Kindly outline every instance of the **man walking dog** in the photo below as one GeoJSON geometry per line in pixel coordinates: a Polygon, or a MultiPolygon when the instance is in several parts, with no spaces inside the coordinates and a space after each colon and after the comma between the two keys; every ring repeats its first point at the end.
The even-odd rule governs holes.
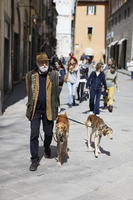
{"type": "Polygon", "coordinates": [[[58,93],[59,87],[59,80],[58,73],[54,70],[50,69],[49,65],[49,61],[48,57],[46,53],[41,53],[36,56],[36,64],[37,64],[36,68],[26,74],[26,85],[28,97],[27,109],[26,114],[27,117],[30,121],[31,132],[30,139],[31,164],[29,170],[32,171],[36,171],[39,164],[39,157],[38,153],[39,145],[39,134],[40,124],[42,120],[43,130],[45,135],[44,140],[45,156],[50,159],[51,153],[50,145],[52,141],[53,131],[54,120],[56,119],[58,113],[59,99],[59,91],[58,93]]]}

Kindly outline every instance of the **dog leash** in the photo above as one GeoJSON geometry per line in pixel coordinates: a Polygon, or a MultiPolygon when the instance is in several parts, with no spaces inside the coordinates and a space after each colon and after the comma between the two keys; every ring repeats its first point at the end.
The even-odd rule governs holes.
{"type": "MultiPolygon", "coordinates": [[[[68,118],[69,120],[74,122],[85,126],[85,124],[79,121],[75,120],[71,118],[68,118]]],[[[44,143],[44,140],[41,134],[41,132],[39,132],[40,137],[42,142],[44,143]]],[[[55,137],[55,135],[54,133],[54,139],[56,143],[57,141],[55,137]]]]}
{"type": "Polygon", "coordinates": [[[85,124],[79,121],[69,118],[68,117],[69,120],[74,122],[85,126],[85,124]]]}

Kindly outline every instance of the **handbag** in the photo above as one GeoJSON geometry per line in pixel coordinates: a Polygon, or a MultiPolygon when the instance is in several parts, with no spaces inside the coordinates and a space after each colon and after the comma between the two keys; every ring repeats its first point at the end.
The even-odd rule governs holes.
{"type": "Polygon", "coordinates": [[[68,74],[69,73],[65,74],[64,78],[64,82],[67,83],[68,79],[68,74]]]}

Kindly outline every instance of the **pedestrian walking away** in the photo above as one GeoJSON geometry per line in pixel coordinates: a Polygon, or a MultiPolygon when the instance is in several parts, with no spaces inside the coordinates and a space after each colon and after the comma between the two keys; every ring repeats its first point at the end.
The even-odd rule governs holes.
{"type": "Polygon", "coordinates": [[[30,137],[30,146],[31,160],[31,164],[29,170],[32,171],[36,171],[39,164],[39,157],[38,153],[39,147],[39,134],[40,124],[42,120],[42,122],[44,134],[44,142],[45,156],[50,159],[51,153],[50,145],[52,141],[53,131],[54,121],[56,118],[58,113],[59,99],[59,79],[58,72],[57,72],[49,67],[49,61],[48,57],[46,53],[41,53],[36,56],[36,64],[37,64],[36,68],[26,74],[26,85],[28,97],[27,109],[26,114],[27,117],[30,121],[31,134],[30,137]]]}
{"type": "Polygon", "coordinates": [[[93,113],[98,116],[99,116],[100,112],[99,109],[100,105],[100,101],[102,86],[104,86],[104,89],[106,93],[107,87],[105,77],[105,75],[103,71],[101,71],[102,67],[102,64],[101,63],[97,63],[96,68],[96,70],[92,72],[88,78],[86,87],[89,88],[90,92],[90,99],[89,101],[90,113],[94,114],[93,113]]]}
{"type": "Polygon", "coordinates": [[[114,111],[113,110],[113,103],[115,90],[115,86],[118,90],[118,86],[117,75],[116,67],[114,64],[110,66],[110,70],[109,68],[105,73],[105,77],[107,85],[107,95],[108,93],[107,98],[107,102],[104,102],[104,106],[106,103],[109,111],[110,112],[114,111]]]}

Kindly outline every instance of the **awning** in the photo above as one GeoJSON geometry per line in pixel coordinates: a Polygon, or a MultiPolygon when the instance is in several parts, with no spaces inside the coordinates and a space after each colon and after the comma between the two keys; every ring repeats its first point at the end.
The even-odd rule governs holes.
{"type": "Polygon", "coordinates": [[[118,44],[120,44],[118,45],[122,44],[123,41],[128,40],[125,38],[121,38],[123,39],[119,40],[118,44]]]}
{"type": "Polygon", "coordinates": [[[94,56],[94,50],[91,48],[86,48],[84,51],[85,55],[94,56]]]}
{"type": "Polygon", "coordinates": [[[110,47],[115,45],[119,42],[118,41],[119,40],[114,41],[107,46],[110,47]]]}

